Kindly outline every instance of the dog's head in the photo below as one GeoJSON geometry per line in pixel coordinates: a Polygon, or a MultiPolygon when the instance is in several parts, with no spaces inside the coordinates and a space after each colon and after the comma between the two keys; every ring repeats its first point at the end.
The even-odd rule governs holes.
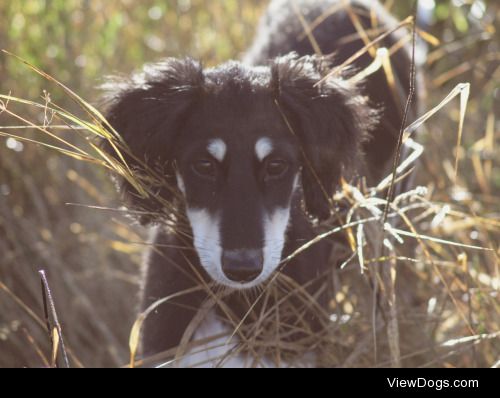
{"type": "MultiPolygon", "coordinates": [[[[151,165],[162,164],[166,179],[178,188],[193,234],[193,242],[201,263],[211,278],[220,284],[240,289],[253,287],[266,280],[276,269],[281,261],[294,195],[302,195],[305,208],[311,216],[321,219],[330,216],[331,198],[340,181],[343,170],[357,160],[360,141],[374,121],[374,114],[356,87],[340,76],[318,83],[325,73],[323,62],[315,57],[298,58],[294,54],[271,61],[270,66],[250,67],[233,61],[205,71],[200,64],[191,60],[168,59],[158,64],[148,66],[128,81],[115,85],[111,92],[108,119],[113,128],[121,134],[135,157],[151,165]]],[[[130,185],[124,183],[123,189],[132,206],[145,209],[152,205],[138,198],[130,185]]],[[[172,191],[160,192],[167,200],[173,200],[172,191]]]]}

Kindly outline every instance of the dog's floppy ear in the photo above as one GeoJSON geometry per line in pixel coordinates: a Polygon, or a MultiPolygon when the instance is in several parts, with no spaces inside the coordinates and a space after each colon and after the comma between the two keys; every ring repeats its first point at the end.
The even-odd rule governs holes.
{"type": "MultiPolygon", "coordinates": [[[[134,170],[144,169],[143,165],[156,170],[166,178],[162,187],[150,187],[152,191],[163,199],[171,202],[173,198],[173,191],[172,187],[176,187],[175,172],[173,168],[173,152],[177,134],[190,109],[195,103],[203,86],[203,72],[200,64],[190,59],[182,60],[171,58],[155,64],[146,65],[142,71],[126,79],[114,78],[104,85],[106,108],[106,119],[112,127],[123,139],[132,155],[123,154],[128,164],[134,170]]],[[[131,208],[147,213],[158,213],[161,206],[158,200],[141,198],[130,183],[123,181],[117,181],[125,200],[131,208]]],[[[116,153],[109,143],[104,143],[104,149],[116,158],[116,153]]],[[[143,216],[139,219],[144,224],[153,221],[147,216],[143,216]]]]}
{"type": "Polygon", "coordinates": [[[278,104],[292,131],[298,138],[303,150],[304,159],[302,181],[306,209],[310,215],[324,220],[330,216],[330,201],[341,180],[343,171],[361,161],[360,154],[361,143],[377,121],[376,112],[369,106],[365,97],[361,95],[358,88],[341,75],[329,78],[323,82],[317,83],[329,72],[329,65],[319,56],[308,56],[300,58],[294,53],[274,60],[271,66],[273,84],[278,104]]]}

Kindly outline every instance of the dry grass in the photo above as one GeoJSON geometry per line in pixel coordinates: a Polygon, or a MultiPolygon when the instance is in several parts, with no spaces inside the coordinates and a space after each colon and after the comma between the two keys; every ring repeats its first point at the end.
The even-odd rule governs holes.
{"type": "MultiPolygon", "coordinates": [[[[330,292],[330,304],[326,311],[300,286],[279,273],[259,291],[241,297],[250,309],[243,317],[231,313],[223,300],[227,292],[202,284],[211,297],[187,330],[180,348],[175,353],[179,359],[201,342],[189,342],[197,324],[216,306],[231,320],[233,332],[226,340],[238,335],[241,342],[233,353],[248,352],[256,367],[266,355],[278,364],[304,356],[312,347],[321,353],[318,359],[323,366],[356,367],[416,366],[467,367],[493,367],[500,359],[499,263],[500,209],[497,201],[500,188],[497,145],[499,138],[494,104],[485,105],[476,91],[469,99],[470,84],[458,84],[452,91],[443,87],[458,72],[438,70],[425,105],[429,110],[406,128],[402,143],[415,155],[376,187],[344,185],[334,199],[343,210],[335,218],[317,226],[320,236],[283,261],[283,265],[321,239],[336,238],[337,244],[330,269],[317,293],[330,292]],[[393,201],[382,199],[380,194],[389,188],[393,180],[405,179],[413,167],[418,169],[418,187],[409,192],[398,192],[393,201]],[[322,333],[312,333],[302,314],[315,311],[324,326],[322,333]],[[424,140],[423,147],[413,140],[416,130],[424,140]],[[298,333],[302,337],[290,344],[285,337],[298,333]],[[473,131],[475,125],[485,125],[484,131],[473,131]]],[[[17,315],[0,330],[0,340],[9,356],[12,366],[49,366],[59,337],[54,334],[51,342],[46,336],[46,326],[40,312],[42,296],[36,269],[48,267],[56,305],[63,307],[60,315],[72,366],[126,365],[129,354],[131,366],[167,364],[172,352],[138,360],[135,355],[146,310],[134,323],[134,296],[123,292],[137,289],[139,253],[145,248],[144,231],[127,225],[123,218],[127,214],[106,198],[110,191],[103,191],[103,172],[90,176],[73,169],[60,169],[64,163],[51,168],[62,184],[69,183],[82,192],[80,203],[95,203],[95,208],[84,208],[82,213],[72,213],[76,206],[65,206],[65,198],[42,186],[43,176],[20,175],[18,183],[33,191],[35,223],[25,221],[26,215],[14,205],[1,203],[0,231],[5,238],[0,243],[8,264],[31,264],[31,268],[17,274],[0,267],[0,288],[5,312],[17,315]],[[65,271],[65,261],[81,261],[82,256],[93,258],[94,267],[65,271]],[[69,246],[67,242],[68,229],[78,238],[69,246]],[[112,314],[118,296],[122,301],[119,313],[112,314]],[[94,231],[103,231],[81,233],[86,221],[94,231]],[[92,287],[88,282],[96,279],[92,273],[104,278],[92,287]],[[120,263],[122,268],[106,266],[120,263]],[[40,263],[33,264],[30,254],[40,263]]],[[[165,184],[159,172],[145,167],[132,170],[125,161],[129,149],[96,108],[53,78],[28,63],[24,64],[43,77],[73,101],[76,111],[59,107],[46,92],[41,101],[29,101],[10,95],[0,95],[0,114],[7,120],[0,129],[0,135],[11,138],[10,145],[37,144],[76,160],[71,166],[87,163],[92,167],[124,177],[142,196],[160,201],[164,212],[156,214],[168,227],[180,219],[179,233],[184,236],[189,231],[174,205],[153,194],[165,184]],[[111,157],[97,146],[97,140],[107,140],[116,153],[111,157]]],[[[430,53],[429,62],[435,64],[448,53],[439,48],[430,53]]],[[[493,91],[498,73],[493,74],[482,89],[493,91]]],[[[381,33],[362,33],[372,41],[381,33]]],[[[387,63],[381,60],[378,65],[388,72],[387,63]]],[[[34,150],[33,165],[39,160],[34,150]]]]}

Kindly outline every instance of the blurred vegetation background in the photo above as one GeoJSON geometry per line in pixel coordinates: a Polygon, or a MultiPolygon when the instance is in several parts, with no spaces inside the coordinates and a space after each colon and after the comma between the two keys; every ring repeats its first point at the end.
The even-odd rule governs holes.
{"type": "MultiPolygon", "coordinates": [[[[117,211],[92,209],[76,204],[118,209],[120,205],[109,179],[101,170],[36,146],[0,138],[0,366],[44,366],[39,351],[48,352],[50,344],[38,317],[43,317],[38,269],[47,270],[73,360],[84,366],[121,366],[128,361],[127,339],[135,315],[141,255],[146,234],[117,211]]],[[[267,0],[140,0],[21,0],[0,2],[0,46],[36,65],[68,86],[84,98],[98,104],[100,92],[97,88],[106,75],[127,74],[143,64],[167,56],[191,56],[211,65],[232,58],[238,58],[249,44],[267,0]]],[[[423,28],[440,40],[440,45],[428,45],[428,56],[422,61],[428,94],[422,107],[426,110],[438,104],[458,82],[471,82],[472,88],[460,157],[459,180],[453,184],[453,167],[459,109],[456,101],[428,123],[428,133],[420,139],[427,146],[419,181],[433,191],[433,199],[500,221],[500,174],[499,165],[500,53],[499,33],[495,28],[500,20],[500,2],[493,0],[421,0],[425,7],[423,28]]],[[[490,277],[490,290],[468,309],[477,308],[477,316],[470,315],[478,333],[491,333],[499,330],[498,286],[491,281],[498,283],[498,229],[474,229],[474,225],[449,228],[442,224],[441,237],[493,248],[497,255],[469,254],[465,261],[478,272],[490,277]]],[[[0,53],[0,92],[28,99],[39,99],[49,93],[53,102],[78,112],[68,97],[12,57],[0,53]]],[[[486,366],[500,359],[499,340],[457,359],[432,363],[437,366],[486,366]]],[[[385,0],[385,5],[401,19],[410,14],[411,2],[385,0]]],[[[464,325],[455,320],[447,325],[447,337],[468,335],[464,325]]],[[[468,280],[456,285],[456,294],[471,292],[468,280]]],[[[17,124],[0,113],[0,127],[17,124]]],[[[27,109],[34,118],[40,118],[36,111],[27,109]]],[[[446,299],[438,297],[439,303],[446,307],[446,299]]]]}

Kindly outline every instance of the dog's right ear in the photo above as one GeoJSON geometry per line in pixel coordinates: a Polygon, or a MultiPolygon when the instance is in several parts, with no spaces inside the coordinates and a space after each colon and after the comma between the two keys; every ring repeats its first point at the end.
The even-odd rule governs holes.
{"type": "MultiPolygon", "coordinates": [[[[151,192],[172,204],[176,185],[173,152],[178,133],[189,111],[201,94],[203,87],[203,72],[201,64],[190,59],[178,59],[170,58],[158,63],[146,65],[142,71],[126,79],[114,78],[104,85],[105,95],[105,116],[110,125],[123,139],[128,148],[122,154],[130,168],[138,173],[144,171],[144,167],[154,170],[165,178],[165,183],[160,186],[148,187],[151,192]]],[[[161,201],[151,198],[146,199],[140,196],[130,183],[121,179],[117,179],[118,186],[128,206],[143,213],[157,213],[161,211],[161,201]]],[[[116,150],[106,141],[102,146],[110,155],[118,159],[116,150]]],[[[144,215],[139,218],[142,224],[146,224],[153,221],[154,217],[144,215]]]]}
{"type": "Polygon", "coordinates": [[[347,174],[350,169],[355,169],[362,161],[361,144],[378,122],[378,112],[370,106],[368,99],[361,92],[360,88],[349,80],[345,70],[338,75],[327,78],[327,74],[331,69],[330,60],[317,56],[298,57],[295,52],[275,59],[271,65],[272,83],[278,105],[292,133],[299,139],[303,152],[303,161],[302,184],[306,209],[309,214],[321,220],[326,219],[331,215],[331,197],[340,186],[342,174],[347,174]]]}

